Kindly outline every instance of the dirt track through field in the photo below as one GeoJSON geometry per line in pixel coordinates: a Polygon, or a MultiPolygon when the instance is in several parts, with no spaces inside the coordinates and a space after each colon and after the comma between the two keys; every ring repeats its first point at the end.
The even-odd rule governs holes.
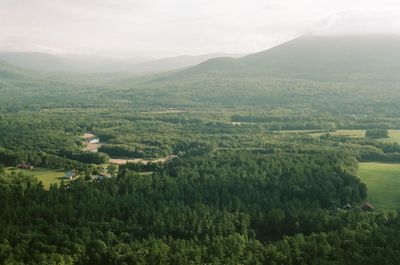
{"type": "Polygon", "coordinates": [[[173,155],[170,156],[156,159],[151,160],[141,159],[136,159],[128,158],[124,159],[118,158],[110,158],[108,162],[112,164],[123,165],[127,163],[141,163],[146,164],[151,162],[152,163],[164,163],[173,159],[177,157],[173,155]]]}

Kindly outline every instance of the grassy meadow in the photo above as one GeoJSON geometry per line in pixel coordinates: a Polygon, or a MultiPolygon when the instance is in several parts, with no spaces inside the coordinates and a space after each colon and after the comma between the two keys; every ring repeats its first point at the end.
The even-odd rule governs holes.
{"type": "MultiPolygon", "coordinates": [[[[8,171],[22,172],[27,175],[32,175],[42,182],[46,189],[48,189],[49,188],[51,184],[57,184],[61,183],[62,178],[65,176],[66,172],[65,170],[60,170],[41,168],[26,169],[11,168],[7,168],[8,171]]],[[[64,182],[70,181],[68,180],[64,180],[64,182]]]]}
{"type": "Polygon", "coordinates": [[[367,162],[365,163],[360,163],[359,170],[358,174],[362,181],[367,185],[368,191],[368,199],[371,204],[378,210],[383,209],[400,209],[400,164],[381,163],[371,162],[367,162]]]}
{"type": "MultiPolygon", "coordinates": [[[[346,136],[356,138],[360,138],[365,137],[365,130],[337,130],[334,132],[329,132],[330,134],[338,136],[346,136]]],[[[309,134],[315,137],[319,137],[322,135],[328,133],[326,132],[312,132],[309,134]]]]}
{"type": "MultiPolygon", "coordinates": [[[[281,133],[286,133],[284,134],[293,133],[305,133],[310,135],[314,137],[319,137],[322,135],[327,133],[338,136],[346,136],[354,138],[361,138],[365,137],[366,131],[364,130],[337,130],[334,132],[325,132],[314,130],[282,130],[281,133]]],[[[389,130],[389,138],[378,139],[379,141],[386,142],[396,142],[400,144],[400,130],[389,130]]]]}
{"type": "Polygon", "coordinates": [[[385,142],[396,142],[400,144],[400,130],[389,130],[389,138],[381,139],[380,140],[380,141],[385,142]]]}
{"type": "MultiPolygon", "coordinates": [[[[334,135],[343,136],[347,136],[356,138],[360,138],[365,137],[366,130],[338,130],[332,133],[334,135]]],[[[389,130],[389,138],[378,139],[380,140],[378,141],[387,142],[395,142],[400,143],[400,130],[389,130]]]]}

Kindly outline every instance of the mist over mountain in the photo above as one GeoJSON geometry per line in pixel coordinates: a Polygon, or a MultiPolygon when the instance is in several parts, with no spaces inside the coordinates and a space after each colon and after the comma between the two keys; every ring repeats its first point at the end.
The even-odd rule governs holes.
{"type": "Polygon", "coordinates": [[[384,98],[387,105],[393,104],[393,93],[397,93],[400,74],[400,37],[395,35],[344,35],[340,36],[304,36],[285,43],[268,50],[238,58],[225,57],[212,59],[187,69],[167,74],[155,76],[139,84],[133,84],[134,79],[126,79],[119,83],[125,97],[141,94],[159,104],[160,100],[153,97],[159,93],[163,94],[167,98],[178,98],[189,104],[217,104],[233,106],[249,106],[270,104],[285,105],[297,104],[301,103],[307,106],[318,103],[329,107],[333,110],[337,107],[334,101],[340,98],[340,103],[347,107],[353,104],[364,104],[367,98],[372,99],[378,96],[384,98]]]}
{"type": "Polygon", "coordinates": [[[196,56],[191,56],[185,55],[160,59],[136,64],[131,66],[129,70],[135,73],[148,73],[163,72],[181,69],[196,65],[211,59],[225,57],[229,57],[236,58],[242,55],[237,54],[213,53],[212,54],[208,54],[196,56]]]}
{"type": "Polygon", "coordinates": [[[4,60],[0,60],[0,75],[1,81],[6,81],[10,80],[15,81],[26,79],[26,78],[31,77],[30,74],[29,70],[12,65],[4,60]]]}
{"type": "Polygon", "coordinates": [[[0,59],[8,62],[11,64],[29,69],[46,72],[81,72],[85,73],[98,72],[110,72],[127,71],[126,69],[132,64],[139,63],[153,59],[149,57],[141,57],[126,59],[119,59],[109,58],[87,55],[77,55],[73,54],[69,55],[54,55],[45,53],[31,52],[0,52],[0,59]]]}
{"type": "Polygon", "coordinates": [[[129,72],[137,74],[151,73],[155,73],[176,70],[190,67],[210,59],[225,56],[240,57],[236,54],[228,54],[218,53],[195,56],[186,56],[188,55],[158,59],[153,59],[149,57],[137,57],[124,59],[106,58],[87,55],[54,55],[43,53],[21,52],[0,52],[0,59],[17,66],[38,71],[49,72],[79,72],[84,73],[107,72],[129,72]]]}
{"type": "Polygon", "coordinates": [[[300,37],[267,50],[245,56],[234,54],[217,53],[194,56],[180,56],[151,60],[147,58],[117,59],[100,58],[92,56],[58,56],[41,53],[0,53],[0,59],[16,66],[39,71],[50,72],[80,72],[84,73],[107,72],[127,72],[137,74],[149,74],[180,70],[184,70],[173,74],[171,78],[180,78],[190,75],[223,73],[258,74],[265,74],[295,77],[299,78],[310,77],[319,77],[329,75],[367,74],[372,75],[382,74],[394,77],[399,73],[400,65],[400,35],[345,35],[327,36],[310,35],[300,37]]]}
{"type": "Polygon", "coordinates": [[[400,35],[348,35],[326,36],[313,36],[311,35],[298,38],[280,45],[268,50],[248,55],[238,59],[228,58],[224,58],[212,59],[187,70],[184,74],[217,73],[228,73],[232,72],[253,73],[264,73],[286,75],[301,77],[339,74],[343,75],[350,74],[374,74],[397,75],[400,71],[400,35]]]}
{"type": "Polygon", "coordinates": [[[333,76],[340,76],[345,77],[359,75],[366,77],[372,77],[382,75],[396,79],[400,72],[400,35],[348,35],[322,36],[310,35],[300,37],[267,50],[241,57],[236,54],[227,54],[219,53],[194,56],[180,56],[147,61],[138,63],[125,60],[97,59],[85,57],[63,57],[40,53],[0,53],[3,67],[13,69],[13,73],[20,72],[26,69],[48,72],[81,72],[85,73],[108,72],[127,72],[135,74],[149,74],[180,70],[172,73],[150,78],[151,82],[189,78],[196,76],[196,80],[204,80],[211,76],[230,76],[234,78],[242,77],[265,78],[265,75],[277,77],[314,78],[333,76]]]}

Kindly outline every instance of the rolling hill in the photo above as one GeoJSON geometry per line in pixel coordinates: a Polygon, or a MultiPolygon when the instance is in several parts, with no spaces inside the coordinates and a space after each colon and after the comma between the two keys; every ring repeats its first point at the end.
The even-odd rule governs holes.
{"type": "Polygon", "coordinates": [[[0,81],[14,81],[23,80],[28,78],[32,78],[29,71],[16,66],[12,65],[6,61],[0,60],[0,81]]]}

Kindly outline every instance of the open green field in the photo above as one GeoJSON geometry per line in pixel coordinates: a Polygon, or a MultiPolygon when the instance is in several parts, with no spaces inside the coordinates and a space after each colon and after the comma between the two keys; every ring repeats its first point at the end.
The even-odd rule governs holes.
{"type": "MultiPolygon", "coordinates": [[[[28,175],[32,175],[36,177],[38,180],[42,182],[46,189],[50,188],[50,184],[56,183],[57,184],[61,183],[62,178],[65,176],[66,172],[65,170],[58,170],[42,168],[27,169],[7,168],[7,171],[11,172],[13,171],[18,172],[22,172],[28,175]]],[[[64,180],[64,182],[68,182],[70,180],[64,180]]]]}
{"type": "MultiPolygon", "coordinates": [[[[356,138],[360,138],[365,137],[366,130],[338,130],[332,133],[334,135],[343,136],[347,136],[356,138]]],[[[380,140],[378,141],[389,142],[396,142],[400,143],[400,130],[389,130],[389,138],[378,139],[380,140]]]]}
{"type": "Polygon", "coordinates": [[[379,163],[373,162],[368,162],[366,163],[360,163],[359,170],[358,174],[362,181],[367,185],[368,191],[368,201],[377,209],[400,209],[400,164],[379,163]]]}
{"type": "Polygon", "coordinates": [[[333,133],[333,134],[339,136],[347,136],[357,138],[365,137],[365,130],[338,130],[333,133]]]}
{"type": "Polygon", "coordinates": [[[400,130],[389,130],[389,138],[381,139],[380,140],[380,141],[385,142],[396,142],[400,144],[400,130]]]}
{"type": "MultiPolygon", "coordinates": [[[[330,134],[338,136],[346,136],[356,138],[360,138],[365,137],[365,130],[337,130],[334,132],[329,132],[330,134]]],[[[311,133],[312,136],[317,137],[327,133],[328,132],[314,132],[316,133],[311,133]]]]}
{"type": "MultiPolygon", "coordinates": [[[[333,135],[342,136],[346,136],[356,138],[360,138],[365,137],[366,130],[337,130],[334,132],[324,132],[312,130],[282,130],[281,133],[305,133],[310,135],[314,137],[319,137],[324,134],[328,133],[333,135]]],[[[379,139],[377,140],[384,142],[396,142],[400,144],[400,130],[389,130],[389,138],[379,139]]]]}
{"type": "MultiPolygon", "coordinates": [[[[279,132],[282,133],[286,133],[284,134],[293,133],[305,133],[310,135],[314,137],[319,137],[324,134],[328,133],[333,135],[342,136],[347,136],[357,138],[365,137],[365,130],[336,130],[335,132],[331,132],[314,130],[283,130],[279,132]]],[[[400,134],[399,132],[399,136],[400,138],[400,134]]]]}

